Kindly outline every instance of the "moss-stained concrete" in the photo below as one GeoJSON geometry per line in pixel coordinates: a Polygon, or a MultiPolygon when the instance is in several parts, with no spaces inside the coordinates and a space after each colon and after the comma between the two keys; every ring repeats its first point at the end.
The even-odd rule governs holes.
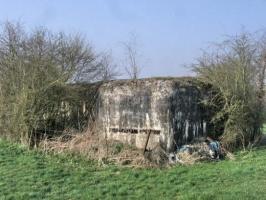
{"type": "Polygon", "coordinates": [[[103,84],[99,91],[98,122],[100,130],[107,138],[119,140],[136,146],[143,149],[149,132],[151,133],[148,145],[148,148],[152,148],[158,144],[169,151],[173,150],[176,146],[190,141],[194,138],[206,135],[208,128],[208,116],[206,111],[200,102],[205,98],[206,91],[200,82],[193,78],[154,78],[135,80],[125,80],[111,81],[103,84]]]}

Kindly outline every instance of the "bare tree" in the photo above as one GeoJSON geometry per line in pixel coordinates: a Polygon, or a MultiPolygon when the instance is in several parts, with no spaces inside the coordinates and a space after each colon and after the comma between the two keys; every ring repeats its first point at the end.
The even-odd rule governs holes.
{"type": "Polygon", "coordinates": [[[257,95],[259,104],[258,106],[258,110],[264,110],[264,123],[266,119],[266,100],[265,96],[266,88],[266,33],[264,33],[261,40],[257,42],[257,48],[259,49],[259,53],[258,58],[256,63],[258,67],[257,71],[258,77],[258,88],[257,95]]]}
{"type": "Polygon", "coordinates": [[[101,54],[99,64],[102,71],[101,81],[102,80],[104,81],[111,80],[115,79],[122,74],[119,73],[119,71],[116,64],[113,63],[113,60],[111,52],[107,53],[103,53],[101,54]]]}
{"type": "Polygon", "coordinates": [[[138,79],[141,71],[141,68],[139,62],[138,63],[139,55],[137,49],[137,39],[135,34],[131,34],[130,39],[129,41],[121,43],[123,45],[126,58],[126,65],[125,69],[130,78],[136,80],[134,79],[138,79]]]}

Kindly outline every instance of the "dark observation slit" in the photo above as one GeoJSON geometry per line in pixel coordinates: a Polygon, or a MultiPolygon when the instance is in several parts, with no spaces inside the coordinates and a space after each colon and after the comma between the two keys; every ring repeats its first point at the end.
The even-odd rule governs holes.
{"type": "Polygon", "coordinates": [[[121,128],[110,128],[110,130],[109,128],[110,132],[115,133],[125,133],[138,134],[139,132],[143,133],[143,132],[147,134],[148,133],[159,135],[160,134],[160,130],[150,129],[137,129],[121,128]]]}

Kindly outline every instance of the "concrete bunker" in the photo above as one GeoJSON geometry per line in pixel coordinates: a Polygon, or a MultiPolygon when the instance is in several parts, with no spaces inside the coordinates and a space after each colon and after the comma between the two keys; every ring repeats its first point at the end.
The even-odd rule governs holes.
{"type": "Polygon", "coordinates": [[[139,148],[144,148],[149,134],[148,148],[152,150],[155,146],[159,145],[168,151],[173,151],[178,146],[189,142],[196,138],[206,136],[209,127],[209,119],[208,112],[200,102],[205,98],[207,93],[203,86],[194,78],[149,78],[137,80],[120,80],[112,81],[102,84],[99,91],[99,99],[97,120],[99,131],[108,139],[112,139],[133,145],[139,148]]]}

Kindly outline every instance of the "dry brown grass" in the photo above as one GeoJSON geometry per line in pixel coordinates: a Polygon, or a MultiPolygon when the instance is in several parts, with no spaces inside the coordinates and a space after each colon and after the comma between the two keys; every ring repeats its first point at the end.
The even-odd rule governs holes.
{"type": "MultiPolygon", "coordinates": [[[[123,165],[137,167],[151,167],[166,166],[170,163],[169,160],[169,154],[167,153],[161,148],[159,146],[151,151],[147,151],[143,156],[143,150],[138,149],[135,147],[124,144],[118,141],[111,140],[107,140],[99,134],[94,131],[87,131],[83,133],[80,133],[72,131],[67,131],[62,136],[50,139],[46,139],[41,142],[39,146],[43,151],[53,153],[68,153],[82,155],[90,159],[98,161],[99,165],[104,165],[108,163],[114,163],[119,165],[123,165]]],[[[179,152],[175,154],[176,158],[176,162],[172,163],[173,164],[191,165],[203,161],[209,161],[213,160],[209,153],[209,147],[205,142],[199,141],[189,145],[189,151],[179,152]]],[[[228,159],[234,159],[234,155],[224,149],[221,149],[228,159]]]]}
{"type": "Polygon", "coordinates": [[[182,164],[187,165],[191,165],[197,163],[195,162],[206,161],[211,160],[209,153],[209,149],[207,144],[204,142],[200,143],[196,143],[192,145],[188,145],[190,150],[191,151],[178,152],[177,155],[178,161],[182,164]]]}
{"type": "Polygon", "coordinates": [[[224,158],[231,160],[233,160],[235,159],[234,155],[225,149],[226,148],[221,147],[221,154],[219,159],[213,159],[210,154],[209,152],[209,148],[206,142],[197,142],[189,145],[187,145],[189,150],[187,151],[181,152],[177,152],[176,156],[177,158],[177,162],[184,165],[192,165],[198,162],[207,161],[217,161],[224,158]]]}
{"type": "Polygon", "coordinates": [[[83,133],[78,133],[73,131],[71,132],[67,132],[61,136],[50,139],[46,139],[41,142],[39,146],[44,152],[57,153],[72,153],[82,155],[90,159],[96,160],[100,164],[104,164],[112,162],[121,165],[125,165],[137,167],[150,167],[155,165],[150,162],[144,158],[142,150],[136,148],[128,145],[123,144],[117,141],[113,141],[107,140],[95,132],[93,131],[87,131],[83,133]]]}

